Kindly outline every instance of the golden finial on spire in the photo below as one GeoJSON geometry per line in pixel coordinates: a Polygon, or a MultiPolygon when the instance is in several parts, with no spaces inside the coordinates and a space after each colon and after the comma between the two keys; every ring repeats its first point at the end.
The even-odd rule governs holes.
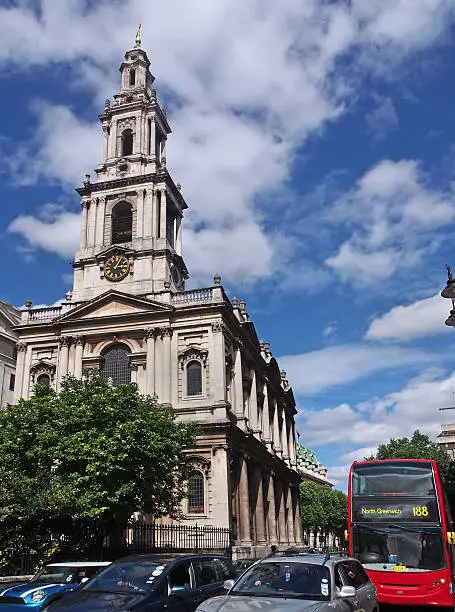
{"type": "Polygon", "coordinates": [[[141,24],[139,24],[138,27],[136,35],[136,39],[135,41],[136,47],[140,47],[141,45],[141,33],[140,35],[141,28],[141,24]]]}

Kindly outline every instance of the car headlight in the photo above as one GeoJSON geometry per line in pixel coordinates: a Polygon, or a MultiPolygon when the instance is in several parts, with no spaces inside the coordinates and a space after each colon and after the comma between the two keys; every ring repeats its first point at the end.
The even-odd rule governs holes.
{"type": "Polygon", "coordinates": [[[38,590],[33,593],[31,597],[31,601],[34,603],[37,603],[43,600],[46,596],[46,595],[45,591],[41,590],[38,590]]]}

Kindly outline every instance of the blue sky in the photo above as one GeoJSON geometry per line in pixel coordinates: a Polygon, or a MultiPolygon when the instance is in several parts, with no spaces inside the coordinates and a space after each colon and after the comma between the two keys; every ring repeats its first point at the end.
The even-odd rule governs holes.
{"type": "Polygon", "coordinates": [[[434,436],[440,429],[441,415],[436,408],[455,404],[454,331],[443,324],[450,305],[437,295],[445,283],[444,263],[454,262],[455,179],[455,84],[453,62],[455,47],[455,0],[279,0],[215,0],[175,0],[171,2],[54,0],[0,0],[0,254],[3,272],[0,298],[20,306],[29,296],[35,304],[54,304],[71,286],[71,261],[79,237],[79,199],[74,189],[101,160],[102,134],[97,116],[119,86],[119,67],[125,50],[133,44],[137,23],[142,22],[143,46],[149,54],[160,100],[167,110],[173,132],[168,144],[168,166],[191,208],[184,220],[184,251],[193,286],[208,286],[218,271],[229,294],[244,298],[258,332],[286,370],[298,401],[300,441],[314,449],[336,486],[344,486],[347,466],[393,436],[408,435],[418,427],[434,436]]]}

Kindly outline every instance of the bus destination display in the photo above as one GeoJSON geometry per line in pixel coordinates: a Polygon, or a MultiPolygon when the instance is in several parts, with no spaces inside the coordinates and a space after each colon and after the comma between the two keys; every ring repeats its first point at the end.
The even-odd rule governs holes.
{"type": "Polygon", "coordinates": [[[439,517],[435,500],[427,500],[424,502],[394,502],[367,501],[353,500],[352,511],[352,521],[362,521],[381,522],[385,521],[392,522],[439,522],[439,517]]]}

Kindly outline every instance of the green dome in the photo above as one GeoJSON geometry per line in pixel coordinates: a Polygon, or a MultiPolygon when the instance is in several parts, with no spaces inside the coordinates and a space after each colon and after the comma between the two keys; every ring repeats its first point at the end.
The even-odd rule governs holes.
{"type": "Polygon", "coordinates": [[[313,451],[302,445],[297,443],[296,445],[297,461],[297,469],[304,471],[316,472],[320,474],[326,474],[326,469],[318,460],[315,455],[313,451]]]}

